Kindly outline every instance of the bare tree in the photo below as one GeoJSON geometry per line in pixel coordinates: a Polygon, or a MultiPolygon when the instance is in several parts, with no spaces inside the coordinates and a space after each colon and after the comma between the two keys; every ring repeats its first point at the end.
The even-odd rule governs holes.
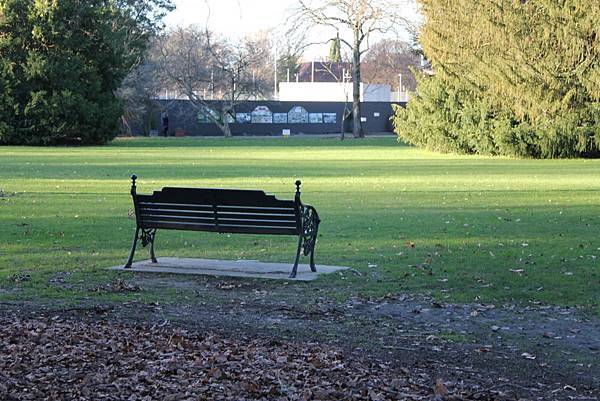
{"type": "Polygon", "coordinates": [[[135,128],[139,129],[144,135],[148,136],[154,127],[154,117],[159,107],[158,102],[154,99],[160,88],[160,81],[155,78],[155,70],[152,64],[147,62],[139,65],[126,76],[116,94],[123,104],[122,129],[125,134],[132,135],[135,128]]]}
{"type": "Polygon", "coordinates": [[[295,77],[299,70],[300,62],[308,44],[306,30],[302,29],[295,29],[299,27],[295,25],[287,26],[273,30],[273,46],[276,50],[277,64],[277,82],[286,81],[295,77]]]}
{"type": "Polygon", "coordinates": [[[123,56],[127,59],[131,68],[130,73],[143,63],[145,54],[151,39],[154,35],[163,30],[165,26],[163,19],[167,14],[176,8],[172,0],[115,0],[113,6],[116,6],[120,11],[113,20],[111,28],[115,32],[119,32],[123,40],[123,56]]]}
{"type": "Polygon", "coordinates": [[[373,45],[365,55],[362,62],[362,75],[365,82],[372,83],[388,84],[398,92],[402,92],[405,88],[410,91],[414,91],[416,87],[416,80],[413,71],[421,69],[421,57],[417,50],[412,47],[411,44],[405,41],[393,39],[385,39],[373,45]]]}
{"type": "Polygon", "coordinates": [[[235,106],[241,102],[265,96],[273,88],[272,83],[273,69],[269,70],[269,62],[270,58],[268,41],[264,35],[249,37],[239,41],[233,41],[214,35],[207,29],[203,29],[197,26],[191,26],[186,28],[177,28],[161,36],[157,41],[154,61],[159,71],[164,85],[169,88],[175,89],[191,102],[192,106],[213,123],[217,125],[226,137],[232,136],[229,123],[235,119],[235,106]]]}
{"type": "Polygon", "coordinates": [[[374,34],[385,34],[406,27],[410,21],[401,16],[400,2],[389,0],[299,0],[299,5],[298,9],[294,14],[293,20],[300,24],[304,24],[310,27],[319,26],[330,28],[332,32],[349,33],[345,36],[340,36],[340,42],[348,46],[352,54],[353,105],[352,109],[353,119],[353,137],[364,137],[364,132],[362,127],[360,97],[361,69],[362,55],[368,51],[370,38],[374,34]]]}

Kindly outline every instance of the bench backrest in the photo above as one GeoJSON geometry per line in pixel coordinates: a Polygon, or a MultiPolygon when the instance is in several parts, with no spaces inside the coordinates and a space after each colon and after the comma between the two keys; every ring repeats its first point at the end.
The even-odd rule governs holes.
{"type": "Polygon", "coordinates": [[[136,194],[133,188],[132,193],[135,205],[138,224],[141,228],[150,228],[201,231],[210,231],[224,233],[274,234],[291,235],[297,235],[301,232],[300,209],[299,201],[287,200],[279,200],[274,196],[265,194],[263,191],[249,190],[185,188],[164,187],[161,191],[156,191],[151,195],[136,194]]]}

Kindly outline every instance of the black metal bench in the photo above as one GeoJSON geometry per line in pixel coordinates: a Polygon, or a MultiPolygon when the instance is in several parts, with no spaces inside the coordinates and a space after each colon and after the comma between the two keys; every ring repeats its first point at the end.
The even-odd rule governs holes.
{"type": "Polygon", "coordinates": [[[314,253],[320,220],[315,207],[301,203],[300,181],[295,181],[296,191],[294,200],[280,200],[262,191],[253,190],[182,188],[166,187],[149,195],[136,194],[136,178],[133,174],[131,192],[135,209],[136,223],[136,230],[131,250],[125,268],[131,268],[137,244],[140,240],[143,247],[150,245],[150,256],[153,263],[157,263],[154,251],[155,236],[158,229],[199,231],[245,234],[297,235],[299,237],[296,257],[290,277],[296,276],[301,249],[306,257],[310,254],[310,268],[315,273],[314,253]]]}

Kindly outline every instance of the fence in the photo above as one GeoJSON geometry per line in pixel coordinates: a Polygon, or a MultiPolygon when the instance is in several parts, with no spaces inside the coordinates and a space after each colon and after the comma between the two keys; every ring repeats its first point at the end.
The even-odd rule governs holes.
{"type": "MultiPolygon", "coordinates": [[[[352,131],[351,103],[335,102],[296,102],[266,101],[248,101],[235,106],[235,114],[230,117],[230,127],[233,135],[281,135],[283,130],[290,130],[290,134],[326,134],[352,131]],[[349,117],[342,121],[344,115],[349,117]]],[[[161,110],[167,113],[169,120],[169,134],[173,135],[176,130],[183,131],[185,135],[198,136],[218,136],[222,134],[218,127],[195,109],[189,100],[159,100],[161,110]]],[[[361,104],[363,129],[368,133],[384,133],[393,131],[390,118],[393,114],[392,102],[366,102],[361,104]]],[[[158,127],[162,126],[160,112],[155,117],[158,127]]],[[[220,109],[220,102],[213,101],[215,111],[220,109]]],[[[406,103],[395,103],[404,106],[406,103]]]]}

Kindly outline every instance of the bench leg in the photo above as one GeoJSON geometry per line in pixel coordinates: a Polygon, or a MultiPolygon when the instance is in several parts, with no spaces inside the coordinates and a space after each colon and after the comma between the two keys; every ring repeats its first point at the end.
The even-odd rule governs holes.
{"type": "Polygon", "coordinates": [[[317,272],[316,267],[314,259],[315,250],[317,241],[319,221],[317,217],[317,219],[315,224],[315,228],[311,241],[310,262],[310,267],[312,272],[317,272]]]}
{"type": "Polygon", "coordinates": [[[291,278],[295,278],[296,277],[299,260],[302,246],[302,240],[303,240],[302,236],[300,236],[297,249],[296,256],[293,268],[291,273],[289,277],[291,278]]]}
{"type": "Polygon", "coordinates": [[[155,256],[154,247],[154,243],[156,232],[156,230],[154,230],[153,234],[152,232],[150,251],[150,255],[152,263],[157,263],[157,260],[155,256]]]}
{"type": "Polygon", "coordinates": [[[134,237],[132,246],[129,257],[124,267],[126,269],[127,269],[131,268],[133,261],[137,243],[140,229],[141,228],[137,227],[136,230],[134,237]]]}

